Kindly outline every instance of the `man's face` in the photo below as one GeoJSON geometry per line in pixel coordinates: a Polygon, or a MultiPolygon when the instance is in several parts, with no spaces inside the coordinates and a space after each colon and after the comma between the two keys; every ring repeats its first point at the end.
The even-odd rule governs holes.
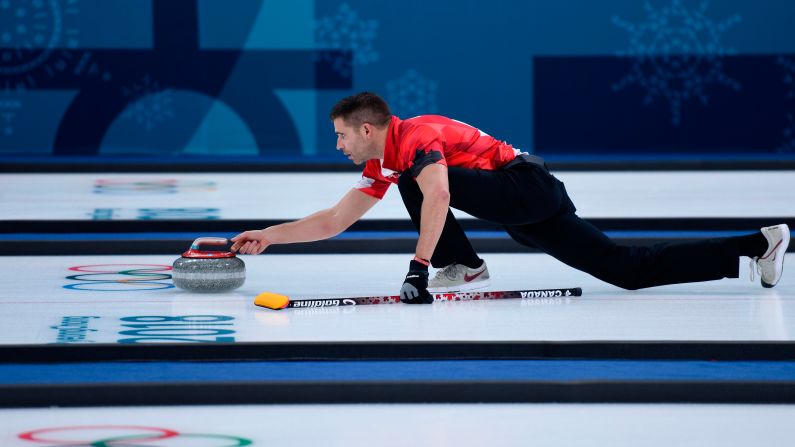
{"type": "Polygon", "coordinates": [[[336,118],[333,122],[337,139],[336,148],[341,151],[357,165],[361,164],[372,158],[372,143],[369,137],[373,134],[367,130],[368,124],[363,124],[357,128],[347,125],[342,118],[336,118]]]}

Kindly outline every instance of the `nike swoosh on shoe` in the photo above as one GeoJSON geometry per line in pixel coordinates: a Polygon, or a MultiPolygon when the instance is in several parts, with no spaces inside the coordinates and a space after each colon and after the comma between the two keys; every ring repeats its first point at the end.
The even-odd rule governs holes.
{"type": "Polygon", "coordinates": [[[485,272],[485,269],[472,276],[470,276],[467,274],[465,274],[464,278],[465,282],[470,282],[478,277],[485,272]]]}
{"type": "MultiPolygon", "coordinates": [[[[765,255],[761,258],[759,259],[766,259],[770,256],[775,253],[778,248],[782,243],[784,241],[779,241],[776,245],[776,246],[771,249],[770,252],[765,255]]],[[[772,258],[775,259],[775,258],[776,257],[772,258]]]]}

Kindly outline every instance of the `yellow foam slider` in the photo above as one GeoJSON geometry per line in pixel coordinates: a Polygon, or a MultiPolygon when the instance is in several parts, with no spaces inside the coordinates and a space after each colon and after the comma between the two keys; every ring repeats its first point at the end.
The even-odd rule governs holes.
{"type": "Polygon", "coordinates": [[[290,301],[288,296],[280,294],[269,292],[263,292],[256,296],[254,300],[254,304],[258,306],[276,310],[286,308],[289,304],[290,301]]]}

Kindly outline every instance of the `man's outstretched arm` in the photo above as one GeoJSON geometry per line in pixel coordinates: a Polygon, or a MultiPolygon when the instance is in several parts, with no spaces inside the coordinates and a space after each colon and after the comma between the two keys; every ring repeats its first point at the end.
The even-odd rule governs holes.
{"type": "Polygon", "coordinates": [[[230,250],[245,254],[261,254],[270,244],[284,244],[322,240],[335,236],[349,227],[358,220],[371,208],[376,204],[379,200],[356,189],[352,189],[333,207],[319,211],[299,220],[273,226],[260,230],[246,231],[232,238],[233,244],[230,250]]]}

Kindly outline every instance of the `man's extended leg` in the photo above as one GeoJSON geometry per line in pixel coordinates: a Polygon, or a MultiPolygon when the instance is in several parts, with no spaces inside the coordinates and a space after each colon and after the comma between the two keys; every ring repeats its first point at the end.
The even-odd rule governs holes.
{"type": "Polygon", "coordinates": [[[739,237],[709,239],[689,242],[673,242],[661,243],[650,246],[630,246],[618,245],[598,229],[573,213],[566,213],[539,223],[519,226],[505,226],[508,233],[520,243],[538,248],[568,265],[590,274],[608,283],[630,290],[662,285],[738,277],[740,256],[761,256],[768,248],[768,244],[761,232],[739,237]]]}
{"type": "MultiPolygon", "coordinates": [[[[619,246],[591,224],[575,215],[576,209],[569,198],[563,185],[543,168],[533,165],[521,165],[510,169],[491,171],[449,168],[448,173],[451,195],[451,206],[488,221],[503,224],[510,235],[522,244],[538,248],[567,264],[617,286],[632,289],[668,284],[711,280],[738,276],[740,256],[765,258],[770,242],[759,232],[747,236],[687,242],[671,242],[649,246],[619,246]]],[[[444,266],[452,262],[462,262],[461,258],[476,255],[461,228],[450,213],[434,256],[434,266],[444,266]]],[[[422,194],[414,179],[405,173],[400,180],[400,190],[413,221],[418,229],[422,194]]],[[[767,270],[780,270],[780,266],[774,265],[767,270]]]]}

